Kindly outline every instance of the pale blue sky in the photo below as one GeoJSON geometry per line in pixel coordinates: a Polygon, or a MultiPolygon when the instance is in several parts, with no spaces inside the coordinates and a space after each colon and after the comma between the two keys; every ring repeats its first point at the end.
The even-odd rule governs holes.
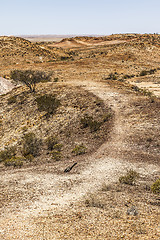
{"type": "Polygon", "coordinates": [[[78,35],[85,34],[93,34],[106,35],[114,33],[151,33],[160,32],[160,0],[0,0],[0,35],[10,35],[33,34],[74,34],[78,35]]]}

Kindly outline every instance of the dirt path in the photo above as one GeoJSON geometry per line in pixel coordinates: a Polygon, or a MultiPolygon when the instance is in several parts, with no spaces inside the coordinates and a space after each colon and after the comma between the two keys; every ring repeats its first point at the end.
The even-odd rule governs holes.
{"type": "Polygon", "coordinates": [[[130,126],[124,117],[124,111],[130,111],[127,107],[128,103],[130,100],[129,96],[119,93],[115,90],[111,89],[106,85],[102,83],[90,82],[80,82],[75,84],[83,86],[84,88],[92,92],[110,105],[115,112],[115,126],[111,137],[111,141],[105,143],[94,153],[87,159],[87,163],[83,166],[81,168],[78,173],[64,174],[59,175],[54,173],[48,173],[44,171],[40,172],[40,170],[43,170],[44,166],[40,167],[38,173],[36,169],[28,169],[16,170],[16,172],[8,171],[1,176],[1,181],[8,190],[9,191],[13,190],[13,194],[18,194],[23,193],[23,197],[16,202],[12,200],[4,210],[2,208],[0,223],[0,239],[6,239],[4,240],[14,239],[18,240],[37,239],[37,226],[33,223],[33,219],[38,216],[43,216],[47,215],[49,211],[55,212],[59,210],[71,207],[71,204],[81,199],[88,193],[93,192],[100,188],[104,182],[109,183],[117,181],[119,176],[125,172],[129,168],[136,169],[140,174],[145,175],[160,171],[160,166],[152,165],[141,163],[131,163],[129,158],[126,162],[121,156],[121,151],[133,147],[126,144],[124,140],[129,130],[130,126]]]}

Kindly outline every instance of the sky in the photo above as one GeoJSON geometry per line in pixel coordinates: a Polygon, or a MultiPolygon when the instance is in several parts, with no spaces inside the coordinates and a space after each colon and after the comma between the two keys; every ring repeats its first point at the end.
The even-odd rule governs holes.
{"type": "Polygon", "coordinates": [[[0,36],[9,35],[35,35],[40,34],[73,35],[106,35],[118,33],[160,33],[160,0],[0,0],[0,36]]]}

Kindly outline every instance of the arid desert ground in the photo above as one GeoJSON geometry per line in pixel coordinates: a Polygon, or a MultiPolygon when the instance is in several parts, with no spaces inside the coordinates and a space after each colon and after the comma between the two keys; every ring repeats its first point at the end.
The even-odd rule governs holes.
{"type": "Polygon", "coordinates": [[[145,239],[143,240],[160,239],[160,123],[160,34],[118,34],[107,36],[88,37],[48,38],[36,37],[36,41],[31,38],[13,37],[0,37],[0,143],[0,150],[0,240],[51,240],[55,239],[92,240],[145,239]],[[24,70],[39,71],[51,74],[50,81],[42,81],[36,84],[35,92],[31,92],[27,85],[13,80],[10,73],[15,70],[24,70]],[[45,99],[52,102],[53,109],[49,109],[45,99]],[[66,168],[70,167],[75,163],[77,164],[69,171],[64,172],[66,168]]]}

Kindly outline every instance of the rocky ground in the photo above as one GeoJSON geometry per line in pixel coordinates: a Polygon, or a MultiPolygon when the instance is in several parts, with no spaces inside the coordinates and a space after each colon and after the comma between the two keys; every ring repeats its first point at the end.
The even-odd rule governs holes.
{"type": "MultiPolygon", "coordinates": [[[[115,239],[160,239],[160,214],[159,207],[160,201],[159,196],[151,191],[152,184],[159,178],[160,170],[159,160],[160,150],[160,141],[159,128],[160,114],[159,109],[160,103],[159,98],[152,94],[152,88],[145,90],[140,86],[141,82],[159,82],[159,35],[117,35],[106,38],[75,38],[76,44],[78,40],[83,46],[72,46],[70,39],[62,41],[63,45],[67,41],[65,53],[69,54],[71,58],[56,61],[55,63],[45,62],[34,64],[26,64],[25,67],[41,70],[54,71],[52,82],[37,85],[37,94],[56,93],[63,104],[57,111],[56,115],[49,119],[42,118],[39,126],[38,118],[42,113],[38,112],[33,96],[29,93],[25,87],[18,87],[11,92],[1,97],[1,141],[4,145],[11,141],[13,136],[19,138],[28,129],[34,131],[42,138],[46,139],[47,128],[49,133],[54,127],[60,130],[59,137],[67,147],[64,151],[64,158],[59,161],[51,161],[51,156],[47,154],[45,146],[39,157],[20,168],[6,167],[1,163],[1,190],[0,205],[1,209],[0,236],[4,240],[15,239],[115,239]],[[94,133],[87,129],[82,129],[78,123],[80,116],[87,112],[99,120],[109,111],[113,117],[94,133]],[[125,175],[130,168],[140,175],[132,185],[120,183],[119,178],[125,175]],[[70,150],[81,141],[85,142],[89,151],[82,155],[74,156],[70,150]],[[64,173],[65,167],[70,166],[75,162],[79,163],[68,173],[64,173]],[[62,129],[67,120],[71,130],[66,129],[64,136],[62,129]],[[16,95],[15,101],[8,105],[8,100],[16,95]],[[73,136],[66,135],[73,130],[73,136]],[[140,75],[145,70],[145,76],[140,75]],[[27,125],[27,129],[20,129],[27,125]],[[68,49],[68,40],[71,44],[68,49]],[[54,82],[55,77],[58,83],[54,82]]],[[[2,65],[2,76],[8,76],[15,65],[2,65]]],[[[44,48],[53,48],[45,42],[44,48]]],[[[21,70],[22,66],[20,62],[16,67],[21,70]]]]}

